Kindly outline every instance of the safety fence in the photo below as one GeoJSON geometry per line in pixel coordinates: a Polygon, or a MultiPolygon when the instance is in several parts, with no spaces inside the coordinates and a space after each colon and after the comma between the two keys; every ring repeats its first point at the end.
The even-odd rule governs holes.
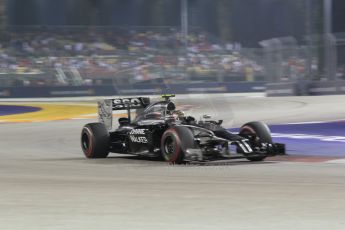
{"type": "Polygon", "coordinates": [[[230,82],[226,83],[213,83],[175,84],[147,84],[125,85],[111,85],[85,86],[52,86],[18,87],[0,87],[0,98],[27,98],[50,97],[63,97],[86,96],[104,96],[127,95],[155,95],[167,93],[185,94],[220,93],[227,93],[264,92],[265,88],[265,83],[263,82],[241,83],[237,82],[230,82]]]}

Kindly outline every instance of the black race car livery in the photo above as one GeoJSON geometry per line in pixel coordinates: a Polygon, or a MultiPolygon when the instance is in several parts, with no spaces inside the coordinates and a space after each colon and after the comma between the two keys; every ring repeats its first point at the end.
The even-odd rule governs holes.
{"type": "Polygon", "coordinates": [[[251,161],[262,161],[268,156],[273,156],[279,154],[285,154],[285,144],[273,143],[269,129],[267,125],[261,122],[251,122],[244,124],[236,134],[222,127],[222,120],[212,120],[210,116],[204,115],[198,122],[193,116],[185,116],[184,112],[176,109],[175,104],[170,100],[175,95],[163,95],[161,101],[150,103],[150,98],[145,97],[129,98],[106,99],[98,103],[99,118],[99,122],[86,124],[82,129],[81,138],[81,144],[83,152],[87,158],[104,158],[108,156],[109,152],[150,156],[153,157],[159,157],[171,163],[181,163],[191,161],[207,161],[223,159],[246,158],[251,161]],[[117,110],[127,110],[127,116],[118,119],[118,128],[112,131],[113,121],[113,111],[117,110]],[[131,113],[134,108],[138,115],[132,120],[131,113]]]}

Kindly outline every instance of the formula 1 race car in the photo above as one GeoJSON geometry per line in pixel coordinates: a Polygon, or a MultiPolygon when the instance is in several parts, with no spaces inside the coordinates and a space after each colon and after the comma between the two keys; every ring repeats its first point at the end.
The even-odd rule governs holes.
{"type": "Polygon", "coordinates": [[[246,158],[251,161],[262,161],[268,156],[272,156],[280,154],[285,154],[285,144],[273,143],[268,126],[261,122],[251,122],[247,123],[241,127],[238,134],[234,134],[221,126],[222,120],[215,121],[210,119],[210,116],[204,115],[198,122],[193,116],[185,116],[183,112],[176,109],[175,105],[170,99],[176,95],[163,95],[161,101],[152,103],[148,97],[108,99],[98,102],[98,106],[99,122],[86,124],[82,129],[81,138],[81,146],[84,153],[87,158],[104,158],[108,156],[109,152],[150,156],[163,158],[167,162],[179,164],[184,162],[199,161],[206,161],[223,159],[246,158]],[[127,117],[118,118],[119,126],[116,130],[112,131],[113,110],[127,110],[127,117]],[[135,119],[131,120],[131,110],[137,109],[137,115],[135,119]]]}

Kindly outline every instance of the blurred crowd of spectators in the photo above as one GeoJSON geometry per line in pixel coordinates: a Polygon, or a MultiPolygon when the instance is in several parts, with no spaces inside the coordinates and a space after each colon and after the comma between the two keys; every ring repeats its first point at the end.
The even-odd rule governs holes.
{"type": "MultiPolygon", "coordinates": [[[[126,77],[132,77],[134,81],[143,81],[158,78],[170,80],[178,79],[182,81],[194,76],[209,76],[220,77],[236,75],[243,80],[252,81],[255,75],[262,74],[263,68],[253,59],[249,58],[243,54],[241,45],[237,43],[221,43],[204,32],[192,32],[186,40],[178,31],[171,29],[163,31],[141,29],[127,31],[122,29],[51,29],[26,29],[19,29],[2,31],[0,37],[0,76],[43,76],[47,82],[40,80],[38,84],[71,84],[70,78],[80,78],[79,84],[89,84],[102,83],[102,80],[126,77]]],[[[28,80],[23,83],[27,85],[35,84],[35,80],[28,80]]]]}

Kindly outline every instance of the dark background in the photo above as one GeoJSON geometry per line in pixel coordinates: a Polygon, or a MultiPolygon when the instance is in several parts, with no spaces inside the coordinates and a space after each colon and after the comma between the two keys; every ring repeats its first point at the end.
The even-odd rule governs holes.
{"type": "MultiPolygon", "coordinates": [[[[308,33],[320,33],[322,29],[322,0],[216,0],[189,0],[189,25],[198,27],[224,40],[241,42],[245,46],[257,46],[257,42],[268,38],[286,36],[293,36],[298,39],[308,33]]],[[[6,11],[9,25],[63,25],[70,26],[75,25],[128,26],[180,26],[180,12],[181,4],[179,0],[52,0],[6,0],[6,11]]],[[[345,0],[333,0],[333,32],[345,31],[345,0]]]]}

